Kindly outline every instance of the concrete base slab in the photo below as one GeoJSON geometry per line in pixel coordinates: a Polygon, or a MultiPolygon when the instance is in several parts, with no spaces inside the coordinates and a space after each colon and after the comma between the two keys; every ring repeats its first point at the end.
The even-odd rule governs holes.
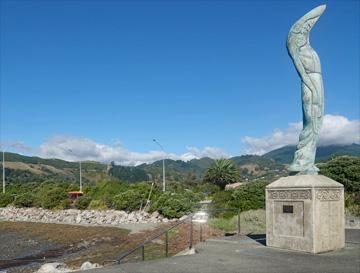
{"type": "Polygon", "coordinates": [[[267,245],[269,246],[293,250],[315,253],[325,252],[343,248],[345,244],[344,198],[344,194],[343,185],[327,177],[320,175],[300,175],[281,178],[266,187],[266,229],[267,245]]]}

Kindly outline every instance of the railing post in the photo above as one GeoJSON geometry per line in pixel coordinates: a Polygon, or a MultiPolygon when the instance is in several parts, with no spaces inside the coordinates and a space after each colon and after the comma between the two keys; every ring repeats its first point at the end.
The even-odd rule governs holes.
{"type": "Polygon", "coordinates": [[[238,236],[240,236],[240,209],[238,209],[237,225],[238,230],[237,234],[238,232],[238,236]]]}
{"type": "Polygon", "coordinates": [[[191,223],[190,221],[190,227],[189,242],[189,249],[192,249],[193,241],[193,216],[191,216],[190,219],[191,223]]]}
{"type": "Polygon", "coordinates": [[[165,236],[165,257],[168,257],[168,231],[166,231],[165,236]]]}
{"type": "Polygon", "coordinates": [[[145,245],[142,245],[141,247],[142,257],[142,261],[146,260],[145,259],[145,245]]]}

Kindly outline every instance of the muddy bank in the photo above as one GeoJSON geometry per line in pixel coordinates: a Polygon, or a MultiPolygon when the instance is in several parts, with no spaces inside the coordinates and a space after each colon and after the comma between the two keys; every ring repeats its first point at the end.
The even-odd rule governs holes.
{"type": "Polygon", "coordinates": [[[106,253],[102,253],[116,246],[125,245],[125,242],[129,239],[128,235],[129,231],[117,228],[99,227],[88,227],[54,224],[49,224],[22,222],[10,222],[0,221],[0,270],[5,270],[8,272],[31,272],[36,270],[41,263],[57,261],[65,262],[76,267],[86,260],[93,259],[94,253],[98,254],[98,260],[106,259],[106,253]]]}
{"type": "MultiPolygon", "coordinates": [[[[0,221],[0,234],[2,234],[0,241],[1,248],[0,265],[0,271],[5,270],[9,273],[28,273],[36,271],[42,264],[54,262],[65,263],[68,268],[77,269],[86,261],[103,265],[104,261],[118,260],[121,255],[148,239],[160,233],[167,227],[174,224],[170,222],[161,224],[156,227],[149,227],[150,229],[135,233],[130,234],[128,230],[112,227],[77,226],[60,224],[51,224],[27,222],[12,222],[0,221]]],[[[169,241],[168,245],[169,255],[174,255],[185,249],[189,246],[189,239],[190,223],[184,223],[169,232],[168,237],[169,241]]],[[[164,250],[165,234],[146,245],[146,260],[150,259],[163,258],[165,254],[164,250]]],[[[223,233],[208,227],[202,231],[202,236],[199,232],[200,230],[198,225],[194,225],[192,238],[194,245],[202,239],[223,234],[223,233]]],[[[141,253],[137,250],[134,254],[121,261],[123,262],[134,261],[141,260],[141,253]]]]}
{"type": "MultiPolygon", "coordinates": [[[[58,248],[58,245],[55,244],[42,239],[38,238],[33,239],[23,235],[19,232],[6,229],[1,229],[0,238],[0,260],[13,259],[33,255],[52,249],[58,248]]],[[[1,261],[0,263],[0,270],[1,268],[1,261]]]]}

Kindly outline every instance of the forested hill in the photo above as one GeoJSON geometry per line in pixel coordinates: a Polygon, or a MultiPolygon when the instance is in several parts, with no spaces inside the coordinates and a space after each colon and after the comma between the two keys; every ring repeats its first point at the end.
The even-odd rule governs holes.
{"type": "MultiPolygon", "coordinates": [[[[350,145],[337,145],[321,146],[317,148],[316,162],[321,162],[329,160],[332,156],[341,155],[360,156],[360,144],[352,144],[350,145]]],[[[284,147],[271,151],[263,155],[264,158],[272,159],[279,163],[284,164],[289,164],[292,162],[295,150],[296,150],[296,146],[284,146],[284,147]]]]}
{"type": "MultiPolygon", "coordinates": [[[[15,153],[6,152],[5,155],[5,162],[19,162],[29,164],[34,164],[51,166],[59,169],[74,168],[78,168],[79,163],[77,162],[71,162],[59,159],[47,159],[34,156],[26,156],[15,153]]],[[[82,167],[86,168],[90,168],[96,170],[102,170],[107,167],[106,166],[106,165],[98,162],[90,161],[84,161],[86,162],[82,162],[82,167]]]]}
{"type": "MultiPolygon", "coordinates": [[[[79,177],[79,162],[70,162],[58,159],[46,159],[38,157],[31,157],[13,153],[5,153],[5,161],[7,182],[41,182],[49,180],[66,181],[78,181],[79,177]]],[[[230,158],[240,169],[242,179],[247,181],[258,180],[271,181],[281,176],[287,175],[286,165],[292,161],[295,149],[295,146],[287,146],[274,150],[262,156],[252,155],[243,155],[230,158]]],[[[85,183],[97,182],[98,181],[115,177],[130,183],[152,180],[161,180],[162,170],[162,160],[149,164],[145,164],[131,167],[112,164],[108,165],[103,163],[95,162],[82,162],[82,169],[83,179],[85,183]]],[[[201,181],[206,170],[213,163],[214,159],[206,158],[194,159],[187,162],[186,161],[165,159],[166,171],[167,180],[183,182],[197,182],[201,181]]],[[[318,148],[317,157],[318,162],[324,161],[335,155],[347,155],[360,156],[360,145],[355,144],[343,146],[326,146],[318,148]]]]}

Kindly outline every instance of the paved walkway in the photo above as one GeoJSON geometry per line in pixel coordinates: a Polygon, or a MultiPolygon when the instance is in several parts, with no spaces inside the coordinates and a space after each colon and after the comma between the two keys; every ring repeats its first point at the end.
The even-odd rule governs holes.
{"type": "Polygon", "coordinates": [[[346,230],[346,248],[341,250],[320,254],[312,254],[293,251],[288,251],[264,246],[265,240],[264,236],[259,235],[252,238],[245,236],[210,239],[196,246],[197,254],[193,255],[167,258],[151,261],[124,264],[86,271],[89,273],[183,273],[187,272],[200,273],[238,273],[242,272],[247,273],[255,272],[294,273],[312,272],[317,273],[360,273],[360,230],[352,229],[354,230],[346,230]]]}

